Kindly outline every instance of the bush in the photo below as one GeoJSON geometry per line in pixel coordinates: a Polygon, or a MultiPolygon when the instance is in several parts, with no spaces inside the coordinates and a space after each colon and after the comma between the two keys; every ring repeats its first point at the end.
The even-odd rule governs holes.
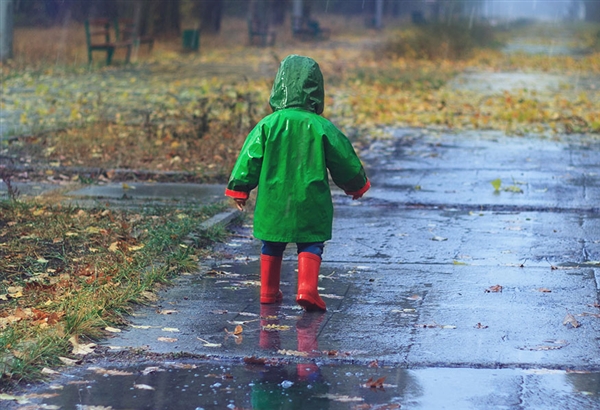
{"type": "Polygon", "coordinates": [[[475,48],[496,47],[500,45],[496,39],[492,28],[488,25],[474,24],[469,28],[469,22],[457,22],[449,24],[431,24],[412,28],[399,33],[385,45],[384,51],[389,55],[431,60],[442,59],[458,60],[468,58],[475,48]]]}

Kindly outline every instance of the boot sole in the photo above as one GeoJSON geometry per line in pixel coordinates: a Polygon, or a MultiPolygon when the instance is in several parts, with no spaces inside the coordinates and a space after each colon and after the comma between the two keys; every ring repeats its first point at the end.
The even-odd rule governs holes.
{"type": "Polygon", "coordinates": [[[313,299],[304,295],[302,295],[297,297],[297,304],[299,305],[307,311],[326,311],[326,306],[321,307],[320,305],[316,303],[313,299]]]}

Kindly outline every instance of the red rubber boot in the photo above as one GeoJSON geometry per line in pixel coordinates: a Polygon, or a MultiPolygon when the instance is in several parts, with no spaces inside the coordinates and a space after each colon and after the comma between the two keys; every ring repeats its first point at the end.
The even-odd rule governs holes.
{"type": "Polygon", "coordinates": [[[260,323],[259,346],[261,349],[278,351],[281,347],[279,331],[275,330],[269,329],[269,325],[279,325],[279,320],[280,306],[264,304],[260,306],[260,323]]]}
{"type": "Polygon", "coordinates": [[[307,252],[301,252],[298,256],[298,291],[296,301],[301,306],[307,311],[314,311],[318,310],[322,311],[326,311],[326,305],[318,293],[318,278],[321,262],[321,258],[314,254],[307,252]]]}
{"type": "MultiPolygon", "coordinates": [[[[305,312],[300,320],[296,324],[298,351],[306,353],[309,357],[313,357],[321,355],[318,349],[318,342],[317,338],[320,326],[325,317],[325,314],[311,313],[305,312]]],[[[300,380],[309,381],[314,380],[319,374],[319,368],[314,362],[298,363],[297,366],[297,373],[300,380]]]]}
{"type": "Polygon", "coordinates": [[[260,303],[265,304],[271,304],[281,302],[283,297],[282,293],[279,288],[280,284],[282,257],[277,257],[261,254],[261,280],[260,299],[260,303]]]}

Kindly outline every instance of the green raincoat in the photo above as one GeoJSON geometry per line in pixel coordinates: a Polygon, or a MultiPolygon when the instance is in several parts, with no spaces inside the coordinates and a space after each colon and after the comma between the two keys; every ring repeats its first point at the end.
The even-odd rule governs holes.
{"type": "Polygon", "coordinates": [[[225,194],[233,198],[247,199],[250,191],[258,186],[254,220],[254,234],[257,239],[275,242],[319,242],[331,239],[332,231],[333,208],[328,177],[328,170],[334,183],[356,199],[369,189],[370,185],[360,161],[347,137],[328,120],[320,116],[324,106],[324,90],[322,73],[317,63],[308,57],[290,55],[282,61],[276,76],[270,96],[270,105],[274,112],[262,119],[248,135],[232,172],[225,194]]]}

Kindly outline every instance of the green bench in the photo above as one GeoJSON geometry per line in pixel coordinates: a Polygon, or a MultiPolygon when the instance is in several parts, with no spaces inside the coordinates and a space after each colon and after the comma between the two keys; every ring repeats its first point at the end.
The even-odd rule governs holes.
{"type": "Polygon", "coordinates": [[[154,43],[154,38],[151,36],[142,36],[137,34],[136,26],[133,19],[115,19],[114,23],[116,38],[117,41],[132,42],[134,47],[137,49],[142,44],[148,44],[148,50],[151,51],[153,47],[154,43]]]}
{"type": "Polygon", "coordinates": [[[112,61],[115,50],[121,48],[126,48],[126,63],[129,63],[133,45],[133,41],[116,41],[112,42],[110,37],[110,19],[89,19],[85,21],[85,29],[88,54],[88,61],[91,65],[93,61],[92,54],[95,51],[101,51],[106,53],[106,64],[110,65],[112,61]]]}

